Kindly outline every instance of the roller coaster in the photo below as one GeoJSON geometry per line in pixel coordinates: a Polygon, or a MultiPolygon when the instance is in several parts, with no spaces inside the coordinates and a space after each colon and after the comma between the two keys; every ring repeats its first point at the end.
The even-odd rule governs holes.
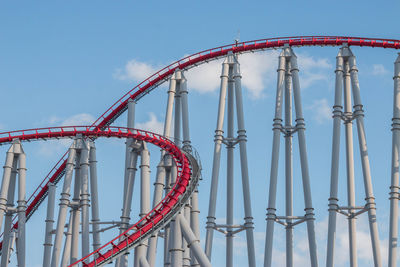
{"type": "MultiPolygon", "coordinates": [[[[234,236],[244,230],[246,237],[248,266],[256,266],[252,210],[247,157],[246,134],[239,59],[240,54],[274,49],[280,51],[277,69],[277,83],[271,163],[266,221],[264,267],[272,266],[274,227],[278,222],[286,228],[286,266],[293,266],[293,227],[304,222],[307,226],[309,256],[311,266],[316,267],[322,264],[317,257],[314,210],[312,200],[306,144],[305,125],[301,97],[298,62],[294,49],[309,46],[327,46],[340,47],[336,59],[335,102],[333,108],[332,160],[330,177],[329,218],[326,266],[334,266],[335,250],[336,216],[342,214],[348,217],[350,266],[357,266],[356,231],[356,218],[363,213],[368,213],[369,226],[374,266],[383,266],[376,216],[376,207],[372,184],[364,125],[364,113],[361,101],[356,58],[350,47],[364,47],[400,49],[400,40],[336,36],[300,36],[264,39],[231,44],[199,52],[172,63],[141,82],[119,99],[89,126],[66,126],[12,131],[0,133],[0,145],[11,146],[7,152],[0,192],[1,266],[8,266],[15,246],[17,265],[21,267],[30,266],[26,257],[26,224],[47,198],[47,207],[43,253],[43,266],[102,266],[111,262],[118,267],[129,266],[128,251],[134,250],[134,267],[163,266],[213,266],[211,259],[215,230],[226,236],[226,266],[234,266],[234,236]],[[205,245],[200,244],[200,229],[197,187],[201,176],[200,156],[192,146],[189,129],[188,92],[185,73],[193,68],[216,59],[224,59],[220,76],[221,81],[210,186],[209,207],[206,226],[205,245]],[[101,225],[97,177],[96,140],[106,138],[126,139],[122,216],[115,221],[119,231],[111,241],[101,242],[101,225]],[[29,197],[25,198],[26,158],[22,143],[33,141],[40,142],[69,138],[74,142],[29,197]],[[157,87],[169,82],[163,135],[135,128],[135,104],[157,87]],[[292,153],[293,139],[297,134],[304,199],[304,215],[293,215],[293,190],[292,153]],[[221,150],[225,144],[227,152],[227,212],[225,225],[216,223],[216,207],[221,159],[221,150]],[[235,225],[233,199],[234,151],[237,146],[240,152],[240,176],[242,180],[244,215],[243,223],[235,225]],[[357,130],[365,193],[365,205],[356,206],[354,195],[353,121],[357,130]],[[340,206],[338,200],[341,124],[345,128],[347,174],[349,197],[347,206],[340,206]],[[286,209],[284,217],[276,214],[277,183],[281,135],[285,142],[285,163],[286,209]],[[150,165],[148,143],[161,148],[159,164],[156,171],[152,206],[150,204],[150,165]],[[131,222],[132,195],[139,157],[140,161],[140,221],[131,222]],[[62,181],[63,185],[56,220],[54,219],[56,198],[55,185],[62,181]],[[111,125],[125,112],[129,113],[126,128],[111,125]],[[163,263],[156,262],[157,253],[163,254],[163,263]],[[158,244],[162,238],[164,244],[161,253],[158,244]],[[16,205],[13,199],[18,191],[16,205]],[[223,125],[226,118],[226,131],[223,125]],[[237,121],[235,134],[235,115],[237,121]]],[[[390,228],[388,261],[390,267],[396,266],[398,229],[400,118],[400,56],[395,61],[394,86],[392,174],[390,189],[390,228]]]]}

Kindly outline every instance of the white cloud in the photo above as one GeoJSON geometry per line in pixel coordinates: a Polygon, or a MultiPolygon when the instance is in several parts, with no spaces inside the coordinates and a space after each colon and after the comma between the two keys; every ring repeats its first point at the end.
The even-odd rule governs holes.
{"type": "Polygon", "coordinates": [[[311,56],[304,54],[297,54],[299,68],[300,84],[300,88],[304,89],[309,87],[315,83],[321,81],[327,81],[330,79],[330,75],[327,71],[332,69],[333,67],[327,58],[315,58],[311,56]]]}
{"type": "Polygon", "coordinates": [[[86,126],[87,125],[91,125],[95,120],[95,118],[91,115],[86,113],[82,113],[80,114],[74,115],[66,119],[61,122],[61,126],[77,126],[82,125],[86,126]]]}
{"type": "Polygon", "coordinates": [[[117,69],[114,75],[115,78],[120,80],[124,80],[140,82],[144,80],[157,71],[157,67],[152,65],[145,62],[141,62],[137,60],[133,59],[133,60],[128,61],[125,66],[124,69],[117,69]]]}
{"type": "Polygon", "coordinates": [[[264,96],[263,91],[266,87],[268,85],[276,79],[276,72],[279,52],[275,51],[269,51],[255,54],[251,53],[240,56],[239,61],[241,65],[241,69],[242,79],[243,86],[247,88],[251,94],[251,97],[258,98],[264,96]]]}
{"type": "Polygon", "coordinates": [[[314,100],[313,104],[305,108],[308,110],[311,110],[313,113],[313,118],[318,122],[316,123],[322,124],[331,120],[332,116],[332,111],[327,99],[323,97],[323,99],[314,100]]]}
{"type": "Polygon", "coordinates": [[[161,134],[163,133],[164,125],[165,124],[159,121],[154,113],[150,112],[149,115],[149,120],[145,122],[139,123],[136,124],[135,128],[145,130],[156,133],[161,134]]]}
{"type": "MultiPolygon", "coordinates": [[[[273,84],[275,87],[276,73],[279,51],[274,50],[265,52],[249,53],[239,55],[239,61],[241,66],[242,82],[243,87],[249,91],[251,98],[256,99],[265,96],[264,89],[273,84]]],[[[188,81],[188,88],[201,93],[208,93],[216,91],[220,85],[220,77],[223,59],[212,61],[200,65],[185,72],[185,75],[188,81]]],[[[300,71],[301,88],[307,88],[319,81],[328,80],[329,75],[325,72],[333,67],[327,58],[318,58],[299,53],[298,60],[300,71]]],[[[133,59],[128,62],[123,69],[117,69],[113,77],[122,80],[127,80],[140,82],[156,72],[161,64],[155,65],[133,59]]]]}
{"type": "Polygon", "coordinates": [[[212,61],[208,63],[203,64],[186,72],[185,75],[188,81],[188,88],[192,89],[201,93],[207,93],[212,92],[218,89],[220,85],[220,78],[219,78],[221,71],[221,66],[222,60],[218,60],[216,61],[212,61]]]}
{"type": "Polygon", "coordinates": [[[388,72],[385,67],[381,64],[373,64],[373,67],[372,74],[377,76],[387,74],[385,73],[389,73],[388,72]]]}

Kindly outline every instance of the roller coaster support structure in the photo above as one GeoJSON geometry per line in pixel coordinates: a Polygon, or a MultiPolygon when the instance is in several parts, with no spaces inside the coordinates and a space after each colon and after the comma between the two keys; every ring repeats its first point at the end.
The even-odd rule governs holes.
{"type": "Polygon", "coordinates": [[[337,57],[336,68],[335,103],[333,109],[333,115],[334,119],[333,126],[332,156],[331,175],[331,183],[329,203],[328,239],[327,244],[327,258],[326,267],[334,267],[334,256],[336,225],[336,214],[339,213],[347,217],[349,229],[349,235],[350,267],[357,267],[356,232],[356,217],[364,212],[368,212],[370,233],[374,263],[375,267],[382,266],[381,260],[376,211],[375,198],[373,194],[370,169],[364,124],[364,116],[363,105],[361,104],[360,91],[358,79],[358,71],[356,65],[355,57],[348,46],[344,45],[341,49],[337,57]],[[353,145],[353,133],[352,126],[353,120],[356,120],[361,161],[363,174],[366,202],[364,206],[355,206],[355,200],[354,171],[353,145]],[[339,151],[340,153],[340,128],[341,120],[343,120],[345,127],[346,148],[347,182],[348,206],[339,206],[338,201],[339,151]],[[342,112],[342,91],[344,96],[344,112],[342,112]],[[352,108],[351,94],[352,90],[354,104],[352,108]]]}
{"type": "Polygon", "coordinates": [[[312,205],[310,183],[305,136],[305,126],[302,109],[300,93],[300,88],[297,62],[297,58],[291,48],[285,47],[282,51],[279,57],[279,61],[277,87],[275,115],[273,126],[273,140],[271,166],[269,196],[267,212],[266,245],[265,244],[264,266],[268,267],[272,266],[272,255],[273,241],[274,223],[282,224],[286,229],[286,266],[293,267],[293,227],[303,222],[307,222],[308,240],[311,266],[318,267],[314,222],[314,210],[312,205]],[[305,206],[305,216],[293,216],[293,181],[292,158],[292,138],[294,133],[297,133],[299,146],[300,158],[305,206]],[[286,199],[286,216],[276,216],[276,198],[278,169],[279,149],[281,132],[285,138],[285,155],[286,199]],[[295,110],[296,116],[296,125],[292,126],[292,96],[294,99],[295,110]],[[283,103],[285,103],[285,126],[282,125],[282,115],[283,103]]]}
{"type": "Polygon", "coordinates": [[[398,209],[399,207],[398,202],[400,198],[399,185],[399,164],[400,142],[400,56],[398,56],[394,64],[394,97],[393,108],[392,131],[392,158],[391,175],[390,198],[390,213],[389,236],[389,245],[388,266],[393,267],[397,266],[396,262],[397,258],[398,234],[398,209]]]}
{"type": "Polygon", "coordinates": [[[233,238],[236,233],[246,230],[247,243],[248,263],[250,267],[255,267],[255,258],[253,226],[253,220],[251,208],[246,141],[247,142],[246,132],[244,124],[240,67],[237,57],[230,52],[222,65],[221,83],[217,123],[214,142],[215,142],[209,208],[207,220],[207,226],[205,251],[209,259],[211,259],[213,236],[214,230],[224,233],[226,237],[226,267],[233,267],[233,238]],[[221,148],[222,144],[225,144],[227,148],[227,215],[226,224],[216,224],[216,205],[218,186],[218,181],[220,164],[221,148]],[[239,144],[240,152],[242,184],[245,216],[243,225],[234,225],[233,222],[234,201],[233,197],[234,175],[234,149],[236,144],[239,144]],[[223,128],[225,109],[226,95],[228,95],[227,99],[227,137],[223,137],[223,128]],[[234,138],[234,115],[235,95],[236,97],[236,112],[237,116],[238,136],[234,138]]]}
{"type": "Polygon", "coordinates": [[[18,266],[25,267],[25,243],[26,201],[25,197],[26,175],[26,156],[19,140],[15,139],[7,153],[4,168],[0,194],[0,230],[2,227],[4,215],[5,215],[4,232],[4,241],[1,259],[1,266],[6,267],[8,266],[10,255],[14,241],[17,239],[17,258],[18,266]],[[12,215],[17,213],[19,225],[15,236],[14,231],[12,228],[12,215]],[[17,180],[17,173],[18,175],[18,194],[17,207],[14,209],[14,198],[17,180]]]}

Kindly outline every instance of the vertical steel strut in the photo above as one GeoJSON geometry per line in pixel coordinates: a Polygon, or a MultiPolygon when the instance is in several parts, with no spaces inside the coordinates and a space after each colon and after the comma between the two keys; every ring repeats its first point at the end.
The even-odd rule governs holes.
{"type": "Polygon", "coordinates": [[[291,48],[285,47],[280,54],[279,59],[276,100],[275,113],[273,125],[273,143],[272,150],[269,195],[266,221],[267,219],[266,238],[264,260],[264,266],[268,267],[272,266],[272,255],[274,226],[275,222],[282,224],[286,229],[286,266],[293,266],[293,227],[301,223],[306,222],[307,226],[309,251],[311,266],[318,267],[314,220],[314,210],[312,204],[305,136],[305,125],[302,110],[300,92],[300,86],[298,73],[297,58],[291,48]],[[293,216],[293,181],[292,158],[292,138],[294,133],[297,133],[298,139],[305,207],[305,216],[293,216]],[[285,143],[285,165],[286,201],[285,206],[286,216],[276,216],[276,196],[278,172],[280,140],[281,133],[284,133],[285,143]],[[296,125],[292,126],[292,92],[293,94],[296,119],[296,125]],[[282,125],[282,119],[283,103],[285,103],[285,126],[282,125]]]}
{"type": "Polygon", "coordinates": [[[15,239],[19,239],[16,243],[17,251],[17,260],[18,266],[25,267],[25,225],[26,219],[25,215],[26,209],[25,189],[26,185],[26,157],[20,141],[16,138],[7,152],[6,161],[4,167],[0,196],[0,230],[2,225],[4,214],[6,215],[4,229],[4,240],[1,258],[1,266],[7,267],[8,265],[13,245],[15,239]],[[18,216],[18,228],[14,231],[12,228],[12,217],[16,212],[18,216]],[[18,173],[18,189],[17,206],[15,210],[14,206],[14,200],[17,178],[18,173]]]}
{"type": "Polygon", "coordinates": [[[380,252],[379,240],[376,216],[375,198],[373,194],[366,139],[364,125],[364,112],[362,108],[356,63],[354,55],[348,46],[344,45],[339,51],[336,62],[336,70],[335,103],[333,107],[333,130],[332,153],[331,176],[331,185],[329,203],[328,239],[327,244],[327,258],[326,267],[334,267],[334,256],[336,225],[336,212],[346,216],[348,220],[349,234],[350,266],[357,267],[356,230],[356,216],[368,211],[370,233],[374,262],[374,266],[378,267],[382,266],[380,252]],[[356,122],[363,175],[366,202],[364,206],[356,206],[355,201],[354,170],[353,145],[353,136],[352,125],[354,119],[356,122]],[[348,206],[339,206],[338,201],[338,188],[340,140],[340,121],[343,120],[345,128],[346,148],[346,162],[348,206]],[[342,112],[342,89],[344,98],[344,112],[342,112]],[[352,91],[354,105],[351,104],[351,91],[352,91]]]}
{"type": "Polygon", "coordinates": [[[225,233],[226,239],[226,266],[233,266],[233,235],[241,231],[246,231],[248,260],[249,267],[255,266],[255,256],[253,228],[254,230],[251,208],[246,142],[247,142],[246,132],[244,122],[240,67],[236,56],[230,53],[222,65],[221,83],[217,123],[214,142],[215,142],[209,208],[207,220],[207,226],[205,251],[209,259],[211,259],[211,255],[214,229],[225,233]],[[240,154],[242,184],[245,216],[243,225],[233,225],[233,160],[233,150],[236,144],[239,144],[240,154]],[[227,149],[227,220],[225,225],[217,225],[215,222],[216,206],[221,150],[222,143],[226,145],[227,149]],[[227,89],[228,91],[228,113],[227,138],[223,136],[223,128],[227,89]],[[237,133],[237,137],[234,137],[234,113],[235,103],[236,101],[237,133]]]}
{"type": "Polygon", "coordinates": [[[393,267],[397,266],[396,260],[397,260],[398,233],[398,229],[399,185],[399,163],[400,141],[400,56],[398,56],[394,64],[394,93],[393,108],[392,131],[392,154],[391,173],[390,200],[390,214],[389,237],[389,245],[388,266],[393,267]]]}

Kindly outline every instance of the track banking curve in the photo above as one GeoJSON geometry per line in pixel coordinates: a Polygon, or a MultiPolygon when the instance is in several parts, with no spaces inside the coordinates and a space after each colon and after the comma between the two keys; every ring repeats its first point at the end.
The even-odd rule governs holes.
{"type": "MultiPolygon", "coordinates": [[[[176,214],[175,210],[183,205],[193,190],[197,180],[191,181],[192,170],[194,167],[197,176],[197,167],[193,166],[193,162],[170,140],[160,135],[148,131],[121,127],[107,127],[101,131],[97,128],[88,126],[68,126],[66,127],[58,127],[34,129],[9,132],[0,134],[0,145],[8,144],[17,139],[21,141],[43,140],[65,138],[72,138],[79,135],[83,137],[95,138],[104,137],[130,138],[151,143],[159,147],[171,155],[175,162],[177,167],[177,172],[176,183],[162,201],[155,206],[148,214],[124,232],[94,252],[90,254],[71,266],[75,265],[79,262],[85,261],[84,266],[95,266],[106,262],[126,249],[138,243],[146,236],[164,226],[176,214]],[[193,184],[189,189],[189,183],[193,184]]],[[[46,185],[41,191],[49,189],[46,185]]],[[[19,226],[14,223],[14,227],[19,226]]]]}
{"type": "MultiPolygon", "coordinates": [[[[292,47],[313,46],[341,46],[345,44],[349,46],[370,47],[396,49],[400,49],[400,40],[390,39],[338,36],[297,36],[293,37],[283,37],[263,39],[236,43],[205,50],[185,57],[165,67],[138,84],[119,99],[109,108],[89,127],[82,132],[88,131],[102,133],[113,128],[108,126],[112,124],[127,108],[128,100],[131,99],[137,101],[145,95],[166,81],[178,69],[183,70],[187,70],[207,62],[218,59],[225,56],[229,53],[238,54],[279,48],[287,45],[292,47]]],[[[57,183],[63,175],[65,170],[67,153],[66,152],[44,179],[28,200],[26,214],[28,220],[31,217],[46,197],[49,183],[57,183]]],[[[0,133],[0,144],[9,143],[11,137],[26,140],[57,138],[49,129],[57,129],[55,128],[43,128],[31,130],[32,138],[27,137],[29,130],[0,133]],[[49,131],[47,137],[45,131],[49,131]],[[36,132],[38,137],[34,138],[36,132]],[[17,133],[21,133],[18,137],[17,133]]],[[[14,222],[13,227],[17,229],[18,225],[14,217],[14,222]]],[[[58,132],[58,138],[67,137],[58,132]]],[[[0,242],[0,250],[2,244],[0,242]]]]}

